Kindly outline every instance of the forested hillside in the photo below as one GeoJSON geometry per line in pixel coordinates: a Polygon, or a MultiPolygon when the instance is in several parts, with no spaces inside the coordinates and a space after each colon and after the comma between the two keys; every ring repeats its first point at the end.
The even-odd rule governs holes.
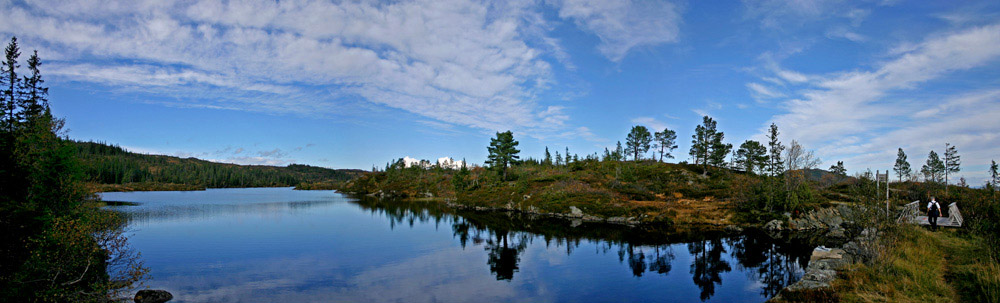
{"type": "Polygon", "coordinates": [[[214,162],[193,158],[182,158],[170,156],[142,154],[128,151],[118,146],[95,142],[85,142],[73,141],[74,145],[83,165],[83,171],[88,181],[100,184],[179,184],[211,188],[244,187],[294,186],[301,183],[334,182],[349,180],[364,173],[360,170],[340,169],[333,169],[297,164],[292,164],[285,167],[254,165],[240,165],[214,162]]]}

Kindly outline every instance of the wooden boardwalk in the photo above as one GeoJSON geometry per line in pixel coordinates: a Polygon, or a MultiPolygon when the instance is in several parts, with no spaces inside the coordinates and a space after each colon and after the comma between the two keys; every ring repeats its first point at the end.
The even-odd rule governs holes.
{"type": "MultiPolygon", "coordinates": [[[[919,208],[921,201],[914,201],[904,206],[904,208],[896,222],[904,223],[905,222],[923,225],[930,225],[928,218],[919,208]]],[[[964,221],[956,203],[954,202],[949,204],[945,213],[947,216],[938,218],[937,225],[943,227],[961,227],[964,221]]]]}

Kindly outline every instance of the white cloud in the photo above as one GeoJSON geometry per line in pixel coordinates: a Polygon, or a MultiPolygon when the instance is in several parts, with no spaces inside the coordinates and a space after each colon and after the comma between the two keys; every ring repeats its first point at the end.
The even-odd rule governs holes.
{"type": "Polygon", "coordinates": [[[652,46],[666,43],[677,42],[679,34],[679,27],[681,22],[680,9],[676,4],[666,1],[629,0],[619,1],[585,0],[556,0],[555,4],[558,8],[560,18],[571,19],[581,28],[598,36],[602,43],[598,46],[598,50],[611,61],[620,62],[632,48],[643,46],[652,46]]]}
{"type": "Polygon", "coordinates": [[[753,94],[753,97],[759,101],[763,99],[769,99],[783,97],[786,95],[773,89],[758,83],[751,82],[747,84],[747,88],[751,90],[753,94]]]}
{"type": "Polygon", "coordinates": [[[631,123],[647,126],[651,132],[658,132],[670,127],[668,124],[651,117],[639,117],[631,119],[631,123]]]}
{"type": "MultiPolygon", "coordinates": [[[[339,3],[304,0],[276,1],[107,1],[77,0],[73,1],[38,1],[25,4],[1,4],[0,32],[19,36],[27,49],[36,45],[58,52],[60,59],[45,66],[53,76],[117,87],[186,94],[187,106],[317,114],[338,114],[344,100],[356,96],[373,103],[408,111],[443,122],[492,130],[514,129],[544,131],[563,128],[568,116],[545,114],[552,108],[539,103],[534,96],[551,82],[551,65],[541,57],[547,53],[568,64],[568,57],[555,40],[546,36],[547,27],[528,24],[539,16],[529,2],[508,2],[504,5],[462,0],[423,0],[385,3],[347,1],[339,3]]],[[[581,20],[602,20],[603,24],[661,27],[672,22],[650,20],[650,15],[635,15],[631,5],[603,18],[604,14],[576,15],[581,20]]],[[[628,48],[608,51],[623,56],[629,47],[662,41],[642,31],[627,39],[628,48]]]]}
{"type": "Polygon", "coordinates": [[[796,139],[813,146],[821,146],[820,155],[827,159],[837,159],[831,156],[845,156],[861,165],[888,167],[894,159],[896,147],[919,150],[920,155],[931,149],[941,150],[947,141],[964,149],[966,165],[986,163],[989,155],[1000,142],[995,130],[1000,129],[996,117],[1000,116],[1000,94],[995,87],[952,97],[943,103],[937,98],[900,100],[896,92],[917,90],[920,85],[953,73],[995,63],[1000,56],[1000,23],[932,36],[870,71],[854,71],[818,77],[808,83],[809,87],[800,91],[801,96],[783,103],[788,112],[773,117],[772,121],[779,125],[785,138],[796,139]],[[860,142],[841,147],[838,140],[847,137],[860,137],[860,142]]]}

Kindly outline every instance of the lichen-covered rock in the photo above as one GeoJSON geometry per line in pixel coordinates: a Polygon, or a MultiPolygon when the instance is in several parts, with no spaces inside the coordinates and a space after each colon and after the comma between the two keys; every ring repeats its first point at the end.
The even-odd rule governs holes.
{"type": "MultiPolygon", "coordinates": [[[[801,279],[782,290],[782,293],[825,288],[830,287],[832,282],[836,279],[836,271],[840,268],[849,263],[850,259],[844,249],[819,247],[813,251],[805,273],[801,279]]],[[[780,300],[782,295],[780,294],[773,299],[780,300]]]]}

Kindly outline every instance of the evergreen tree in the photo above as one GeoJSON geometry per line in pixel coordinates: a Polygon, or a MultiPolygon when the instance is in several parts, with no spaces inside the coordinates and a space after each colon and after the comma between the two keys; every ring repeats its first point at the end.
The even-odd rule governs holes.
{"type": "Polygon", "coordinates": [[[696,126],[695,132],[692,136],[692,145],[688,153],[692,156],[695,165],[702,165],[707,173],[707,169],[708,161],[715,137],[716,122],[711,118],[707,116],[703,116],[703,124],[696,126]]]}
{"type": "Polygon", "coordinates": [[[488,148],[489,155],[486,164],[493,168],[498,170],[502,176],[503,180],[507,180],[507,170],[508,166],[514,165],[519,158],[518,154],[520,151],[516,149],[519,142],[514,139],[511,131],[503,132],[496,132],[496,138],[491,139],[490,145],[488,148]]]}
{"type": "Polygon", "coordinates": [[[776,176],[783,173],[784,164],[782,158],[782,153],[785,148],[778,139],[779,134],[778,127],[773,122],[769,129],[767,136],[769,140],[769,159],[768,168],[771,176],[776,176]]]}
{"type": "Polygon", "coordinates": [[[615,155],[615,161],[622,161],[624,160],[624,156],[625,154],[622,145],[620,141],[618,141],[616,146],[615,155]]]}
{"type": "Polygon", "coordinates": [[[928,157],[925,164],[921,167],[921,173],[924,174],[926,180],[933,182],[941,182],[944,173],[946,168],[944,163],[939,157],[937,153],[932,150],[929,152],[928,157]]]}
{"type": "Polygon", "coordinates": [[[740,169],[752,174],[759,172],[763,172],[766,166],[767,160],[767,150],[761,143],[753,140],[746,140],[738,149],[735,153],[734,164],[740,169]]]}
{"type": "Polygon", "coordinates": [[[993,188],[996,189],[998,184],[998,181],[1000,181],[1000,174],[998,174],[998,165],[996,161],[992,159],[991,163],[990,170],[989,168],[993,188]]]}
{"type": "Polygon", "coordinates": [[[569,164],[571,159],[570,154],[569,148],[567,146],[565,149],[565,156],[564,161],[567,166],[569,164]]]}
{"type": "Polygon", "coordinates": [[[9,132],[13,132],[17,119],[15,111],[19,102],[19,78],[16,70],[20,66],[17,61],[20,55],[19,47],[15,36],[5,49],[5,59],[0,67],[0,73],[3,73],[0,77],[0,83],[3,87],[0,93],[3,97],[3,107],[4,123],[3,127],[9,132]]]}
{"type": "Polygon", "coordinates": [[[638,161],[640,158],[640,154],[647,153],[651,146],[652,137],[646,126],[634,126],[631,130],[626,139],[626,153],[633,155],[633,161],[638,161]]]}
{"type": "Polygon", "coordinates": [[[547,146],[546,145],[545,152],[545,159],[544,157],[543,164],[546,165],[552,165],[552,157],[547,146]]]}
{"type": "Polygon", "coordinates": [[[732,149],[732,144],[724,143],[722,141],[724,137],[724,132],[716,132],[713,141],[708,163],[713,166],[720,167],[724,167],[726,158],[732,149]]]}
{"type": "Polygon", "coordinates": [[[555,165],[558,166],[562,165],[563,161],[563,159],[560,153],[557,150],[556,155],[555,165]]]}
{"type": "Polygon", "coordinates": [[[678,147],[676,144],[676,139],[677,137],[675,131],[665,128],[663,131],[654,133],[655,146],[659,151],[659,161],[662,162],[664,157],[673,159],[672,151],[678,147]]]}
{"type": "Polygon", "coordinates": [[[902,182],[902,177],[911,175],[911,168],[909,163],[907,160],[907,156],[903,150],[899,147],[897,154],[897,158],[894,167],[894,171],[896,172],[900,182],[902,182]]]}
{"type": "Polygon", "coordinates": [[[41,85],[45,82],[41,77],[39,66],[42,64],[39,58],[38,59],[37,49],[27,61],[30,76],[25,76],[22,81],[21,102],[21,106],[23,114],[25,120],[31,120],[43,114],[48,108],[47,100],[48,88],[41,85]]]}
{"type": "Polygon", "coordinates": [[[949,143],[946,143],[946,147],[944,155],[944,171],[946,190],[946,195],[948,191],[949,177],[950,173],[956,173],[960,171],[961,159],[957,152],[957,148],[949,143]]]}
{"type": "Polygon", "coordinates": [[[838,161],[836,165],[832,165],[830,168],[830,172],[834,173],[834,174],[842,176],[846,176],[846,169],[844,165],[843,161],[838,161]]]}

